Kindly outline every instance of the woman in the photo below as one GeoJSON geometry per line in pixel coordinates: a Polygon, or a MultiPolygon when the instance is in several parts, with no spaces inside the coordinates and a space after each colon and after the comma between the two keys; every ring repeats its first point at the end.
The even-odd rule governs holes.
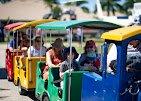
{"type": "Polygon", "coordinates": [[[23,33],[22,34],[20,46],[19,48],[22,49],[24,47],[29,47],[31,45],[29,43],[30,41],[27,34],[23,33]]]}
{"type": "Polygon", "coordinates": [[[58,67],[56,68],[60,67],[61,63],[63,62],[62,51],[64,48],[63,42],[62,39],[58,38],[54,41],[55,42],[51,44],[52,46],[52,48],[51,49],[47,51],[46,56],[46,66],[43,72],[43,78],[44,80],[48,79],[48,70],[50,67],[55,68],[53,67],[58,67]]]}
{"type": "Polygon", "coordinates": [[[99,72],[100,62],[99,58],[98,57],[97,48],[94,41],[92,40],[88,40],[90,41],[87,41],[85,46],[84,49],[84,53],[80,56],[79,63],[81,68],[79,69],[82,70],[86,70],[90,71],[99,72]]]}
{"type": "Polygon", "coordinates": [[[37,56],[37,57],[40,56],[45,56],[47,49],[47,48],[43,46],[44,43],[42,39],[41,41],[41,36],[35,36],[33,39],[33,46],[30,46],[28,50],[28,56],[34,56],[32,57],[37,56]],[[41,44],[41,42],[42,42],[42,43],[41,44]]]}

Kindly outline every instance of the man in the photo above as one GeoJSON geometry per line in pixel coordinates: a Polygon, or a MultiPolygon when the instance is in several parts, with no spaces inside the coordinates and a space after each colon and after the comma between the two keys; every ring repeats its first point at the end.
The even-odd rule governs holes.
{"type": "MultiPolygon", "coordinates": [[[[141,52],[138,50],[140,45],[141,44],[139,40],[134,40],[130,42],[127,47],[127,55],[126,66],[127,68],[125,69],[130,70],[134,68],[138,68],[139,66],[140,64],[141,66],[141,52]]],[[[107,68],[108,66],[107,71],[110,72],[114,72],[115,74],[116,69],[116,65],[117,53],[117,49],[115,44],[114,43],[111,47],[107,56],[107,68]]]]}

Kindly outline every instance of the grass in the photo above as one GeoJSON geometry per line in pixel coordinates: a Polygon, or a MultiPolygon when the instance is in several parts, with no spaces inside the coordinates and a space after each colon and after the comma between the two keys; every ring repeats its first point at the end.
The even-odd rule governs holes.
{"type": "MultiPolygon", "coordinates": [[[[73,45],[76,49],[78,53],[83,53],[83,52],[86,41],[90,40],[94,40],[96,43],[97,49],[98,47],[98,51],[100,54],[101,50],[101,45],[102,45],[104,41],[101,39],[97,38],[93,38],[87,37],[85,41],[85,42],[84,42],[81,44],[77,42],[72,42],[72,47],[73,45]]],[[[49,38],[44,39],[45,43],[46,41],[45,45],[46,47],[50,47],[50,43],[51,43],[57,38],[59,37],[52,37],[51,39],[49,38]]],[[[64,40],[64,45],[68,47],[70,45],[65,41],[64,40]]],[[[0,44],[5,44],[6,46],[7,42],[0,42],[0,44]]],[[[60,38],[62,38],[61,36],[60,38]]]]}

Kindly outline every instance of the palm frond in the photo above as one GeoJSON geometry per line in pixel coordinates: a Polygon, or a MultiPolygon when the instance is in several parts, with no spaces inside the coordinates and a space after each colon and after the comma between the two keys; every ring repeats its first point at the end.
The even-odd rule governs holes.
{"type": "Polygon", "coordinates": [[[84,11],[82,12],[89,13],[90,13],[90,11],[88,7],[84,6],[80,8],[84,11]]]}

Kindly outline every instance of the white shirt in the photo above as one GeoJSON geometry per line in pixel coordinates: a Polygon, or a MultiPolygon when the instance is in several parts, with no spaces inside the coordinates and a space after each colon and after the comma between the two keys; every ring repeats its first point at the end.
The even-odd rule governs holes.
{"type": "Polygon", "coordinates": [[[47,49],[43,46],[44,47],[40,48],[40,50],[35,49],[33,46],[30,46],[28,50],[28,56],[38,56],[36,57],[41,56],[45,56],[46,52],[47,49]]]}
{"type": "Polygon", "coordinates": [[[77,34],[78,36],[82,36],[83,32],[82,34],[82,29],[81,28],[77,28],[77,34]]]}

